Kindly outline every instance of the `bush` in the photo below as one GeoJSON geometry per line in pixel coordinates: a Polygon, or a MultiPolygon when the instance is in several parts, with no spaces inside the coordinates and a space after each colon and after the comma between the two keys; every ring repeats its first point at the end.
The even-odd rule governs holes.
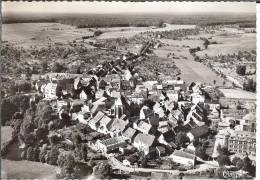
{"type": "Polygon", "coordinates": [[[252,79],[248,79],[246,83],[243,84],[243,89],[248,91],[255,92],[256,92],[256,82],[252,79]]]}
{"type": "Polygon", "coordinates": [[[53,146],[49,152],[47,154],[48,158],[47,156],[47,163],[51,165],[57,165],[58,155],[59,157],[59,151],[57,146],[53,146]]]}
{"type": "Polygon", "coordinates": [[[60,168],[61,166],[61,172],[58,176],[61,178],[74,178],[79,177],[79,173],[80,169],[76,166],[76,163],[75,158],[71,152],[67,153],[66,151],[66,153],[62,153],[59,155],[57,163],[60,168]]]}
{"type": "Polygon", "coordinates": [[[52,67],[52,72],[54,72],[59,73],[64,71],[65,69],[64,65],[61,64],[57,62],[55,62],[52,67]]]}
{"type": "Polygon", "coordinates": [[[241,159],[238,157],[234,157],[232,160],[232,164],[236,166],[237,162],[241,159]]]}
{"type": "Polygon", "coordinates": [[[237,65],[236,69],[236,73],[239,75],[244,76],[246,71],[246,66],[244,65],[237,65]]]}
{"type": "Polygon", "coordinates": [[[98,36],[102,34],[103,32],[99,30],[98,30],[94,32],[94,36],[98,36]]]}
{"type": "MultiPolygon", "coordinates": [[[[238,160],[235,165],[236,165],[236,167],[240,170],[243,168],[244,164],[243,160],[242,159],[238,159],[238,160]]],[[[233,162],[233,161],[232,160],[232,162],[233,162]]]]}
{"type": "MultiPolygon", "coordinates": [[[[27,139],[26,136],[30,136],[32,135],[28,135],[33,132],[35,127],[34,122],[34,117],[35,115],[33,110],[32,109],[28,109],[25,114],[24,117],[22,125],[21,123],[20,133],[24,139],[27,139]]],[[[28,139],[28,142],[30,142],[30,139],[28,139]]]]}
{"type": "Polygon", "coordinates": [[[2,99],[1,104],[1,121],[2,125],[6,125],[4,124],[11,119],[15,113],[21,111],[19,112],[23,113],[29,108],[30,104],[30,98],[29,96],[21,95],[16,95],[11,97],[2,99]]]}
{"type": "Polygon", "coordinates": [[[218,153],[222,155],[228,155],[226,156],[230,155],[230,152],[229,152],[227,147],[226,146],[222,147],[221,147],[220,143],[217,148],[218,153]]]}
{"type": "Polygon", "coordinates": [[[183,132],[179,132],[178,134],[177,132],[176,138],[176,142],[179,146],[184,147],[186,147],[186,144],[190,141],[187,135],[185,135],[187,134],[183,132]]]}
{"type": "Polygon", "coordinates": [[[40,151],[39,156],[39,160],[40,162],[45,163],[46,161],[45,162],[45,157],[47,154],[47,144],[43,145],[40,151]]]}
{"type": "Polygon", "coordinates": [[[33,161],[34,159],[33,160],[34,156],[33,148],[30,146],[27,150],[26,156],[27,154],[26,158],[27,157],[26,159],[30,161],[33,161]]]}
{"type": "Polygon", "coordinates": [[[32,84],[26,81],[22,81],[18,83],[16,83],[16,86],[17,92],[30,92],[32,88],[31,85],[32,84]]]}
{"type": "Polygon", "coordinates": [[[220,167],[221,165],[221,167],[226,165],[230,165],[231,163],[229,157],[229,156],[221,154],[217,157],[217,160],[220,167]]]}
{"type": "Polygon", "coordinates": [[[102,161],[104,162],[100,162],[94,167],[93,174],[97,177],[103,179],[109,177],[107,176],[111,175],[111,170],[112,170],[110,165],[106,162],[102,161]]]}
{"type": "Polygon", "coordinates": [[[200,157],[201,159],[206,160],[207,157],[206,150],[204,147],[200,146],[196,147],[196,153],[195,151],[196,156],[200,157]]]}

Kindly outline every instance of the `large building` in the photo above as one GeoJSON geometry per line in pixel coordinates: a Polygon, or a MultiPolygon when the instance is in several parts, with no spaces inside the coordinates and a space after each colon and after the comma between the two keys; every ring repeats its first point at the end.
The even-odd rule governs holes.
{"type": "Polygon", "coordinates": [[[228,142],[228,150],[237,154],[243,154],[241,155],[247,154],[253,156],[257,155],[256,154],[256,134],[252,132],[240,131],[234,131],[234,133],[229,137],[228,142]]]}
{"type": "Polygon", "coordinates": [[[212,157],[215,158],[220,154],[217,152],[217,148],[220,144],[221,147],[227,147],[229,151],[234,153],[237,155],[246,155],[255,156],[256,154],[256,134],[252,132],[240,131],[236,131],[232,129],[228,128],[222,130],[220,130],[216,137],[215,145],[212,157]]]}
{"type": "Polygon", "coordinates": [[[103,140],[97,140],[96,144],[95,144],[97,149],[100,150],[100,151],[105,153],[110,152],[117,149],[118,148],[122,146],[126,145],[126,141],[125,137],[121,136],[117,136],[119,137],[115,137],[103,140]]]}

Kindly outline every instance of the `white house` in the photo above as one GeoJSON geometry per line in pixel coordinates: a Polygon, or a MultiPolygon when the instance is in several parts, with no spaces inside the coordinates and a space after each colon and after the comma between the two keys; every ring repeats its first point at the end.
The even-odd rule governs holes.
{"type": "Polygon", "coordinates": [[[57,83],[48,83],[44,88],[42,85],[44,97],[47,99],[57,99],[56,91],[57,87],[57,83]]]}
{"type": "Polygon", "coordinates": [[[191,94],[192,102],[195,104],[202,102],[205,102],[205,96],[199,93],[193,93],[191,94]]]}
{"type": "Polygon", "coordinates": [[[145,134],[149,134],[150,129],[151,131],[152,125],[145,122],[141,120],[142,121],[134,122],[133,127],[133,128],[145,134]]]}
{"type": "Polygon", "coordinates": [[[97,130],[98,127],[97,122],[104,116],[106,115],[101,111],[100,111],[89,121],[88,125],[94,130],[97,130]]]}
{"type": "Polygon", "coordinates": [[[122,134],[122,133],[129,122],[126,120],[116,118],[111,124],[109,128],[110,134],[113,138],[113,136],[117,136],[121,134],[122,134]]]}
{"type": "Polygon", "coordinates": [[[109,130],[108,130],[110,126],[113,121],[112,119],[105,115],[106,116],[104,116],[100,119],[98,129],[97,131],[101,133],[105,134],[109,133],[109,130]]]}
{"type": "Polygon", "coordinates": [[[107,153],[118,148],[123,146],[126,145],[126,141],[124,137],[120,136],[118,137],[114,137],[103,140],[97,140],[97,143],[96,141],[95,145],[97,149],[98,150],[102,152],[107,153]]]}
{"type": "Polygon", "coordinates": [[[143,151],[146,156],[149,152],[149,148],[154,144],[155,140],[155,136],[152,135],[139,133],[139,135],[138,133],[134,140],[133,146],[137,148],[139,151],[143,151]]]}

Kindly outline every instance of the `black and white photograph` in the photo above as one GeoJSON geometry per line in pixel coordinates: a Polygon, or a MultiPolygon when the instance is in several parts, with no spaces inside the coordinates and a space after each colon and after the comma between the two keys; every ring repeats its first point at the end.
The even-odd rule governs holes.
{"type": "Polygon", "coordinates": [[[256,2],[177,2],[173,1],[161,2],[115,2],[98,1],[44,2],[8,1],[2,2],[1,43],[1,179],[84,179],[88,180],[103,179],[229,179],[256,179],[256,111],[257,107],[256,98],[257,49],[256,2]]]}

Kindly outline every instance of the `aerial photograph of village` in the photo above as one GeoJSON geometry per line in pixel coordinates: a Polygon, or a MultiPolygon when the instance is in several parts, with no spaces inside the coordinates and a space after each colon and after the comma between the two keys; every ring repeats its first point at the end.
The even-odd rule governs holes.
{"type": "Polygon", "coordinates": [[[256,2],[85,2],[2,2],[1,65],[1,179],[157,179],[255,179],[256,175],[256,2]]]}

